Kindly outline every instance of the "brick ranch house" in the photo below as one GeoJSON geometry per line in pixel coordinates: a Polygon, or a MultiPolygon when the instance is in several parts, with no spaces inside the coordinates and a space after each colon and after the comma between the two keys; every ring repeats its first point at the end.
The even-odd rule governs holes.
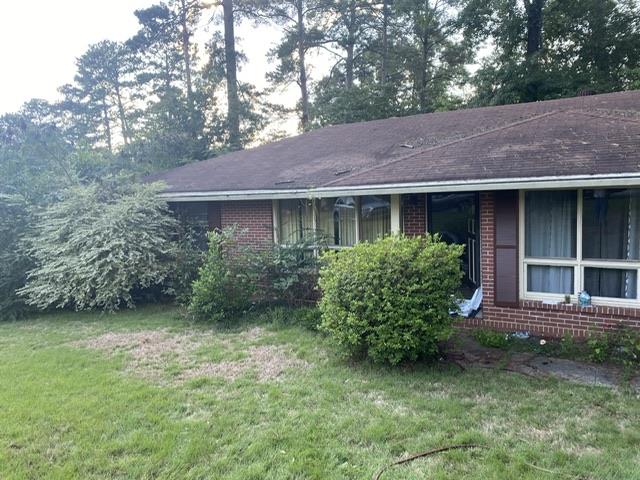
{"type": "Polygon", "coordinates": [[[236,224],[248,232],[245,242],[259,247],[300,237],[305,229],[321,230],[330,238],[333,248],[342,248],[394,232],[416,235],[438,231],[446,241],[465,244],[464,267],[467,291],[482,284],[484,294],[482,316],[466,320],[467,325],[507,330],[526,330],[543,335],[585,335],[590,328],[609,328],[619,325],[640,327],[640,90],[542,102],[435,113],[328,127],[254,148],[187,165],[150,177],[167,183],[163,197],[178,210],[210,229],[236,224]],[[577,294],[584,289],[592,295],[592,307],[577,306],[577,294]]]}

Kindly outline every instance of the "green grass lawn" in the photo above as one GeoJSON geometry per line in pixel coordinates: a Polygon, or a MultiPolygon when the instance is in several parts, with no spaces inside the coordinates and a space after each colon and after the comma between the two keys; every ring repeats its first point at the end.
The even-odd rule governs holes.
{"type": "Polygon", "coordinates": [[[390,369],[341,359],[327,338],[295,324],[296,312],[278,311],[252,316],[234,330],[187,322],[172,307],[156,307],[110,315],[65,313],[0,324],[0,478],[89,478],[368,479],[382,466],[407,454],[452,444],[477,443],[487,448],[448,452],[387,470],[381,479],[504,479],[519,478],[640,479],[640,400],[628,393],[552,380],[536,380],[512,373],[477,369],[464,371],[442,364],[390,369]]]}

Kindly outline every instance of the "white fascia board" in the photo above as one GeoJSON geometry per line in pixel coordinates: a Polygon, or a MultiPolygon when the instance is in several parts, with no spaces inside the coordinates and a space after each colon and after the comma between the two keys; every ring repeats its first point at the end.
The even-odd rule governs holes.
{"type": "Polygon", "coordinates": [[[552,189],[585,188],[622,187],[640,186],[640,172],[614,174],[534,177],[455,181],[422,182],[357,186],[323,187],[300,189],[273,189],[226,191],[168,192],[159,195],[169,202],[240,200],[261,200],[295,198],[318,198],[357,195],[370,195],[474,191],[552,189]]]}

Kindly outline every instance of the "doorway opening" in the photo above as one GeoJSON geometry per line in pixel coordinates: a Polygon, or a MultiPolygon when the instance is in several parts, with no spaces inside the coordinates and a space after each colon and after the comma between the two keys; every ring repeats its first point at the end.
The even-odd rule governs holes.
{"type": "Polygon", "coordinates": [[[481,284],[480,255],[479,208],[479,193],[443,193],[431,194],[427,196],[428,232],[440,234],[442,240],[450,244],[460,244],[465,245],[465,250],[462,256],[462,266],[464,273],[462,294],[468,299],[481,284]]]}

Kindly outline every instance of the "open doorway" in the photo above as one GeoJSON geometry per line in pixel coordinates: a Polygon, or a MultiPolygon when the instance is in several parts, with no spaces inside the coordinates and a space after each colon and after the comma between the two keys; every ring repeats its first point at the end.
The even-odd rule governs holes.
{"type": "Polygon", "coordinates": [[[466,245],[462,258],[464,275],[463,284],[463,294],[468,298],[481,283],[479,225],[479,193],[465,193],[447,193],[429,194],[427,198],[428,226],[428,231],[432,233],[439,233],[444,242],[466,245]]]}

